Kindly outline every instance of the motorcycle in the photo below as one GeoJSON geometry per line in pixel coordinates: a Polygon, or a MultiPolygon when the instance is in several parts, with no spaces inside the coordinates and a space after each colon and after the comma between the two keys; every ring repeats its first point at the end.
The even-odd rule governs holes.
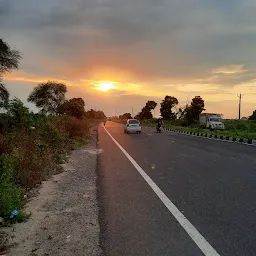
{"type": "Polygon", "coordinates": [[[162,131],[162,125],[160,124],[158,124],[156,128],[157,132],[157,133],[161,133],[162,131]]]}

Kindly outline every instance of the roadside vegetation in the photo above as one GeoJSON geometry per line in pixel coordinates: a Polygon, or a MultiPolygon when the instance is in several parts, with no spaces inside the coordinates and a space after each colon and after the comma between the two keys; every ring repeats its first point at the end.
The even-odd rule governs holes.
{"type": "Polygon", "coordinates": [[[90,136],[90,128],[98,122],[105,119],[105,114],[101,111],[89,110],[85,112],[85,104],[83,98],[77,98],[67,99],[67,85],[54,81],[50,81],[39,84],[32,91],[28,98],[28,101],[35,104],[38,109],[38,113],[34,113],[24,105],[22,101],[17,98],[12,99],[6,87],[1,81],[6,73],[18,68],[21,56],[19,52],[11,49],[9,45],[0,39],[0,218],[9,219],[11,214],[16,209],[19,213],[15,219],[19,221],[23,219],[22,208],[24,200],[30,190],[52,175],[61,171],[60,164],[65,162],[67,154],[72,150],[86,143],[90,136]]]}
{"type": "MultiPolygon", "coordinates": [[[[199,133],[217,135],[227,136],[235,138],[241,138],[255,140],[256,138],[256,109],[252,114],[247,120],[222,120],[225,126],[225,130],[214,130],[204,129],[199,126],[199,117],[201,113],[205,110],[205,103],[203,99],[199,96],[195,96],[190,103],[183,107],[177,109],[177,106],[179,103],[178,99],[172,96],[167,95],[160,104],[160,114],[164,121],[165,128],[173,129],[182,131],[199,133]]],[[[157,120],[153,118],[152,112],[158,104],[154,101],[148,101],[139,113],[134,117],[139,120],[145,125],[151,126],[155,127],[157,120]]],[[[131,118],[131,113],[126,113],[117,117],[111,118],[116,122],[124,123],[126,119],[131,118]]]]}
{"type": "MultiPolygon", "coordinates": [[[[170,129],[178,130],[187,132],[191,132],[216,135],[224,136],[228,136],[234,138],[240,138],[256,140],[256,123],[255,121],[235,120],[222,120],[225,125],[225,130],[215,130],[203,129],[201,128],[197,125],[187,126],[183,126],[179,125],[179,122],[171,121],[165,121],[164,123],[164,127],[170,129]]],[[[143,120],[142,122],[143,124],[148,126],[155,127],[156,125],[156,121],[155,119],[151,119],[149,120],[143,120]]]]}

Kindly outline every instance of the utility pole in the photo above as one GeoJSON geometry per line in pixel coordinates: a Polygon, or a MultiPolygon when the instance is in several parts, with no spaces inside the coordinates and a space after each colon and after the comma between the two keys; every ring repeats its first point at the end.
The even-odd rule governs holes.
{"type": "Polygon", "coordinates": [[[134,114],[133,109],[132,107],[132,118],[134,118],[134,114]]]}
{"type": "Polygon", "coordinates": [[[243,96],[245,96],[240,93],[241,94],[237,95],[239,99],[239,121],[241,118],[241,102],[243,96]]]}

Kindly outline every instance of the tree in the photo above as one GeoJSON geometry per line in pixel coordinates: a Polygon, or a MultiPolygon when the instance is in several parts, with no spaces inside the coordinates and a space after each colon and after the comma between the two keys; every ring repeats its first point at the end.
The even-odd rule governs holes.
{"type": "Polygon", "coordinates": [[[137,116],[136,117],[136,118],[141,120],[146,119],[151,119],[153,118],[152,111],[153,110],[154,110],[157,105],[158,104],[154,101],[148,101],[145,106],[145,107],[142,108],[141,112],[139,112],[137,116]]]}
{"type": "Polygon", "coordinates": [[[86,117],[89,119],[95,119],[96,111],[92,109],[90,111],[89,109],[86,113],[86,117]]]}
{"type": "Polygon", "coordinates": [[[132,117],[130,113],[124,113],[124,114],[119,116],[119,119],[123,120],[132,119],[132,117]]]}
{"type": "Polygon", "coordinates": [[[252,114],[249,118],[249,120],[253,120],[256,121],[256,110],[254,110],[252,114]]]}
{"type": "Polygon", "coordinates": [[[184,114],[183,119],[184,117],[185,123],[186,125],[190,125],[194,123],[195,121],[193,114],[192,108],[191,104],[190,106],[187,105],[184,110],[184,114]]]}
{"type": "Polygon", "coordinates": [[[0,78],[4,73],[9,72],[13,69],[18,69],[19,65],[19,61],[21,58],[20,52],[16,50],[10,48],[10,46],[5,42],[1,39],[0,40],[0,78]]]}
{"type": "Polygon", "coordinates": [[[183,107],[180,107],[178,110],[176,115],[178,119],[183,120],[185,118],[187,106],[183,107]]]}
{"type": "Polygon", "coordinates": [[[8,91],[4,85],[0,83],[0,108],[4,108],[6,109],[8,105],[9,101],[9,97],[10,95],[8,91]]]}
{"type": "MultiPolygon", "coordinates": [[[[19,61],[21,58],[20,52],[15,50],[11,49],[9,45],[1,39],[0,40],[0,81],[2,80],[2,76],[6,73],[11,71],[13,69],[18,69],[19,65],[19,61]]],[[[8,91],[2,83],[0,83],[0,108],[7,108],[9,100],[9,93],[8,91]]]]}
{"type": "Polygon", "coordinates": [[[199,115],[205,110],[204,105],[205,107],[204,100],[199,96],[195,96],[192,100],[191,105],[193,117],[194,120],[197,121],[199,120],[199,115]]]}
{"type": "Polygon", "coordinates": [[[162,101],[160,111],[162,117],[166,120],[172,120],[176,119],[176,115],[172,110],[172,108],[176,106],[179,102],[178,102],[177,98],[176,98],[172,96],[165,96],[165,99],[162,101]]]}
{"type": "Polygon", "coordinates": [[[101,119],[101,120],[106,118],[106,116],[103,111],[97,111],[92,109],[86,112],[86,117],[89,119],[101,119]]]}
{"type": "Polygon", "coordinates": [[[20,128],[23,127],[29,127],[32,123],[32,118],[30,112],[28,108],[24,106],[23,102],[17,98],[13,98],[15,99],[11,100],[8,106],[8,115],[12,118],[11,122],[11,126],[20,128]]]}
{"type": "Polygon", "coordinates": [[[106,116],[104,112],[99,110],[100,111],[96,111],[95,119],[100,119],[98,120],[106,119],[106,116]]]}
{"type": "Polygon", "coordinates": [[[192,99],[191,104],[192,105],[186,106],[186,107],[184,111],[184,120],[185,120],[187,125],[192,125],[190,124],[196,123],[199,121],[199,117],[202,112],[203,111],[205,110],[204,105],[205,107],[204,101],[200,96],[196,96],[192,99]]]}
{"type": "Polygon", "coordinates": [[[157,104],[155,101],[149,101],[146,103],[146,107],[148,107],[150,111],[154,110],[156,108],[157,104]]]}
{"type": "Polygon", "coordinates": [[[39,84],[38,86],[34,88],[31,94],[29,95],[28,100],[29,102],[33,102],[37,107],[42,109],[43,112],[53,114],[57,114],[59,108],[65,101],[65,95],[67,91],[66,85],[65,84],[54,81],[47,81],[49,82],[39,84]]]}
{"type": "Polygon", "coordinates": [[[84,100],[81,98],[73,98],[67,101],[66,101],[58,107],[58,114],[64,114],[76,117],[76,118],[81,119],[85,116],[85,108],[84,110],[85,105],[84,100]]]}

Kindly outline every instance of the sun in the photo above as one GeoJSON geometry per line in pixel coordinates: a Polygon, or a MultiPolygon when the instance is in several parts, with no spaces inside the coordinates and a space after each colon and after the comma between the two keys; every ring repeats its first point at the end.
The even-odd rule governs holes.
{"type": "Polygon", "coordinates": [[[113,82],[101,82],[103,83],[99,83],[97,87],[97,89],[101,91],[106,92],[112,89],[114,89],[114,87],[113,82]]]}

